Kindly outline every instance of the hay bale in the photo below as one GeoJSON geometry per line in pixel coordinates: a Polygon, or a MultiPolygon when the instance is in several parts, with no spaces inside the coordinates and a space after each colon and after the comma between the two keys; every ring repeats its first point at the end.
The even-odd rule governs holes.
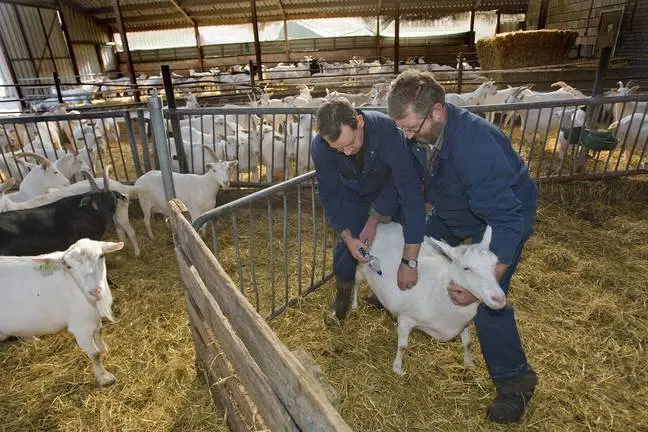
{"type": "Polygon", "coordinates": [[[492,70],[528,67],[558,64],[567,62],[568,54],[578,35],[578,32],[563,30],[535,30],[531,31],[518,31],[498,34],[492,37],[480,39],[476,45],[477,52],[482,70],[492,70]]]}

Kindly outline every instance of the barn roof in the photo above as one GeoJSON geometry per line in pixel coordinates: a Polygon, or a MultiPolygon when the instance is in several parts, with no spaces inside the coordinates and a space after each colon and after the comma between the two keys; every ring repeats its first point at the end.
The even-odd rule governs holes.
{"type": "MultiPolygon", "coordinates": [[[[196,24],[200,26],[248,23],[252,21],[251,1],[215,0],[121,0],[121,8],[125,26],[128,31],[137,31],[172,28],[190,27],[196,24]]],[[[395,0],[257,0],[257,17],[260,22],[315,18],[356,17],[374,17],[379,13],[384,16],[393,15],[395,8],[395,0]]],[[[432,19],[458,12],[498,10],[504,13],[526,13],[529,0],[400,0],[401,19],[432,19]]],[[[63,3],[72,4],[87,14],[93,16],[100,22],[116,29],[116,21],[113,6],[113,0],[64,0],[63,3]]]]}

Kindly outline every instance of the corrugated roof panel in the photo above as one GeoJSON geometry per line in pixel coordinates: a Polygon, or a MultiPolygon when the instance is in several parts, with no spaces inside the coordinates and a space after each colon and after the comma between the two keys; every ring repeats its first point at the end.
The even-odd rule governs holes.
{"type": "Polygon", "coordinates": [[[74,72],[70,58],[64,58],[62,59],[55,59],[57,69],[61,82],[66,83],[75,83],[74,72]]]}
{"type": "Polygon", "coordinates": [[[30,7],[17,6],[19,21],[21,29],[27,40],[31,55],[35,59],[39,59],[45,56],[49,57],[49,53],[47,52],[47,45],[39,13],[39,9],[30,7]]]}
{"type": "Polygon", "coordinates": [[[74,46],[74,49],[80,76],[83,81],[88,80],[101,73],[101,66],[98,59],[96,50],[94,45],[80,44],[74,46]]]}
{"type": "Polygon", "coordinates": [[[29,59],[29,52],[21,31],[21,28],[13,5],[5,3],[0,3],[0,21],[3,25],[0,25],[0,33],[1,33],[11,59],[29,59]]]}
{"type": "Polygon", "coordinates": [[[68,52],[64,37],[58,20],[58,16],[56,10],[41,9],[40,11],[46,31],[49,31],[51,26],[52,28],[49,39],[49,45],[52,51],[54,57],[68,57],[68,52]]]}
{"type": "Polygon", "coordinates": [[[61,8],[63,15],[63,17],[68,28],[70,36],[72,42],[86,42],[105,43],[110,41],[109,35],[106,29],[98,25],[96,21],[85,16],[68,7],[64,6],[61,8]]]}

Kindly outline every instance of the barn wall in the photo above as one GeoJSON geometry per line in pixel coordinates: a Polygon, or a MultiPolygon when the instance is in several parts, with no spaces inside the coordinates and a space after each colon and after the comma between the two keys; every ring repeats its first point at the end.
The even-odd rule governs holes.
{"type": "Polygon", "coordinates": [[[623,21],[615,55],[624,56],[630,56],[637,60],[641,60],[648,63],[648,1],[644,0],[627,0],[624,13],[623,21]]]}
{"type": "MultiPolygon", "coordinates": [[[[295,39],[290,41],[290,61],[298,61],[305,56],[322,57],[328,61],[344,61],[355,56],[371,60],[381,56],[391,59],[393,55],[393,38],[383,37],[378,50],[375,36],[355,36],[351,37],[339,37],[295,39]]],[[[424,55],[427,61],[456,66],[456,56],[459,51],[468,51],[469,32],[441,36],[400,38],[400,59],[404,60],[413,55],[424,55]]],[[[148,50],[130,51],[137,74],[159,74],[160,65],[169,64],[174,71],[186,74],[189,69],[200,69],[197,47],[185,47],[148,50]]],[[[253,42],[232,44],[204,45],[203,50],[205,68],[238,64],[247,64],[249,60],[256,62],[253,42]]],[[[283,41],[263,41],[261,44],[262,60],[264,64],[271,66],[277,63],[286,61],[283,41]]],[[[126,73],[126,53],[119,53],[122,72],[126,73]]]]}
{"type": "MultiPolygon", "coordinates": [[[[53,73],[57,72],[63,83],[75,83],[74,69],[57,10],[52,8],[40,8],[0,2],[0,35],[6,51],[8,63],[13,70],[18,84],[25,85],[22,89],[23,97],[29,100],[38,99],[51,94],[51,85],[53,81],[53,73]]],[[[109,32],[97,24],[95,20],[86,17],[64,5],[62,12],[77,59],[77,68],[85,73],[82,78],[88,77],[88,73],[102,73],[99,61],[102,56],[95,46],[104,47],[109,40],[109,32]],[[79,49],[80,45],[87,46],[89,43],[93,51],[79,49]],[[94,58],[87,53],[94,52],[94,58]]]]}
{"type": "MultiPolygon", "coordinates": [[[[602,11],[620,8],[624,8],[624,17],[617,44],[615,55],[645,47],[648,19],[648,2],[641,0],[549,0],[549,5],[546,25],[546,29],[560,29],[577,31],[579,36],[571,53],[571,57],[592,57],[599,54],[593,51],[598,33],[599,19],[602,11]],[[631,32],[626,34],[628,23],[634,20],[629,16],[634,4],[638,4],[637,10],[643,11],[644,15],[634,19],[636,24],[631,32]],[[641,33],[644,41],[631,39],[641,33]],[[621,38],[626,33],[625,39],[621,38]]],[[[526,24],[528,29],[537,29],[540,10],[541,0],[529,0],[526,24]]]]}

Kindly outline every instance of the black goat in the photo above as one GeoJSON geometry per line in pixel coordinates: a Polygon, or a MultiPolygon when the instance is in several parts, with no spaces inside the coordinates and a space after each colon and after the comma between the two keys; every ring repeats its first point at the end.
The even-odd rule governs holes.
{"type": "Polygon", "coordinates": [[[114,216],[118,200],[128,199],[119,192],[109,190],[107,179],[103,191],[99,190],[91,176],[86,172],[88,178],[92,186],[92,192],[67,197],[41,207],[0,213],[0,255],[27,256],[43,254],[66,249],[81,238],[100,239],[106,231],[115,232],[114,216]]]}

